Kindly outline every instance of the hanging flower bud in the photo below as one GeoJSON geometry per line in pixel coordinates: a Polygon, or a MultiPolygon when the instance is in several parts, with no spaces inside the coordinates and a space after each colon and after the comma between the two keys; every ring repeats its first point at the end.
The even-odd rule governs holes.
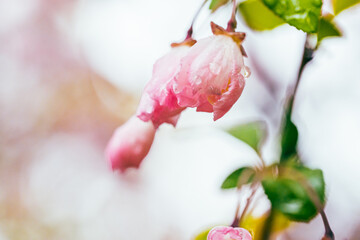
{"type": "Polygon", "coordinates": [[[208,233],[207,240],[252,240],[252,236],[251,235],[246,229],[240,228],[227,227],[223,226],[219,226],[214,228],[208,233]]]}
{"type": "Polygon", "coordinates": [[[122,173],[128,168],[138,168],[144,158],[145,158],[149,151],[153,142],[156,130],[151,122],[145,122],[133,116],[124,124],[117,129],[114,133],[106,148],[106,156],[112,169],[114,170],[119,169],[122,173]]]}
{"type": "Polygon", "coordinates": [[[243,90],[245,84],[244,75],[247,71],[243,59],[244,51],[241,44],[245,37],[245,33],[228,32],[218,25],[211,23],[212,30],[215,35],[201,40],[200,40],[192,47],[187,55],[181,59],[181,67],[178,75],[176,76],[173,90],[177,98],[179,107],[196,107],[198,111],[214,113],[214,120],[221,118],[232,106],[240,96],[243,90]]]}
{"type": "Polygon", "coordinates": [[[154,65],[152,78],[145,88],[137,110],[137,115],[141,120],[146,121],[151,120],[155,127],[158,128],[163,123],[169,123],[175,126],[180,115],[180,114],[185,108],[178,105],[178,101],[173,89],[174,81],[180,70],[180,60],[189,52],[190,48],[196,41],[190,38],[181,43],[172,44],[173,49],[169,53],[158,60],[154,65]]]}
{"type": "Polygon", "coordinates": [[[195,107],[198,111],[214,113],[214,120],[221,118],[232,106],[240,96],[243,90],[245,83],[244,75],[249,73],[243,59],[246,54],[241,44],[245,37],[245,33],[229,32],[216,24],[211,23],[214,36],[201,40],[197,43],[191,37],[178,44],[172,44],[172,51],[158,60],[154,65],[152,78],[145,88],[136,114],[139,119],[133,117],[116,131],[107,148],[107,156],[113,169],[119,169],[123,171],[131,166],[137,168],[150,149],[156,129],[163,123],[169,123],[175,126],[182,111],[188,107],[195,107]]]}

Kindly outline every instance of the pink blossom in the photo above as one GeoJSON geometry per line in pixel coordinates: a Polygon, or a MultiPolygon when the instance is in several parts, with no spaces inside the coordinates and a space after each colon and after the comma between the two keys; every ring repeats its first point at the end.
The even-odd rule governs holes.
{"type": "Polygon", "coordinates": [[[245,37],[245,33],[228,32],[216,24],[211,23],[212,30],[214,35],[197,42],[190,38],[179,44],[173,44],[173,50],[154,63],[152,78],[145,88],[137,110],[136,116],[146,123],[141,124],[134,118],[116,131],[107,148],[107,155],[113,169],[119,169],[123,171],[129,167],[138,167],[150,149],[156,129],[163,123],[169,123],[175,126],[182,111],[188,107],[195,107],[198,111],[214,113],[214,120],[221,118],[232,106],[240,96],[245,84],[244,76],[246,69],[243,59],[244,51],[241,44],[245,37]]]}
{"type": "Polygon", "coordinates": [[[214,228],[208,233],[207,240],[252,240],[252,236],[251,235],[246,229],[240,228],[227,227],[223,226],[219,226],[214,228]]]}
{"type": "Polygon", "coordinates": [[[157,61],[154,66],[152,78],[145,89],[138,108],[137,116],[144,121],[151,120],[156,128],[163,123],[169,123],[175,126],[180,115],[183,110],[188,107],[195,107],[198,111],[214,113],[214,121],[220,118],[230,109],[240,96],[246,83],[243,75],[247,72],[244,64],[243,57],[244,52],[241,44],[245,37],[245,33],[228,32],[216,24],[212,23],[213,36],[200,40],[193,46],[194,40],[188,44],[182,44],[173,48],[172,51],[157,61]]]}
{"type": "Polygon", "coordinates": [[[156,130],[151,122],[145,122],[133,116],[124,124],[117,129],[114,133],[106,148],[106,156],[108,160],[110,165],[113,170],[118,169],[123,172],[128,168],[138,168],[144,158],[145,158],[149,151],[153,142],[156,130]]]}
{"type": "Polygon", "coordinates": [[[169,123],[175,126],[180,114],[185,108],[178,105],[177,97],[173,91],[173,86],[175,79],[179,72],[180,68],[180,60],[189,52],[190,48],[188,44],[184,44],[179,46],[174,47],[171,52],[156,61],[154,65],[152,78],[145,88],[137,111],[137,115],[141,120],[146,121],[151,120],[156,128],[163,123],[169,123]]]}
{"type": "Polygon", "coordinates": [[[181,68],[178,75],[175,79],[174,90],[178,101],[178,105],[182,107],[196,107],[198,111],[214,113],[214,120],[221,118],[232,106],[240,96],[243,90],[245,83],[243,74],[247,71],[244,64],[241,43],[245,37],[245,33],[236,33],[228,32],[216,24],[212,23],[212,30],[215,35],[198,41],[190,50],[188,54],[181,59],[181,68]]]}

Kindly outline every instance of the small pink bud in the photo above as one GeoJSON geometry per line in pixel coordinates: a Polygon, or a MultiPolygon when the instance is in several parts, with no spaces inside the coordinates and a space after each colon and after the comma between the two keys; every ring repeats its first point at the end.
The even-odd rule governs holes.
{"type": "Polygon", "coordinates": [[[246,229],[240,228],[236,228],[223,226],[219,226],[214,228],[208,233],[207,240],[252,240],[252,236],[251,235],[246,229]]]}
{"type": "Polygon", "coordinates": [[[149,151],[153,142],[156,130],[151,122],[145,122],[133,116],[124,124],[118,128],[117,128],[107,146],[105,154],[110,165],[113,170],[119,169],[122,172],[129,168],[138,168],[144,158],[145,158],[149,151]]]}

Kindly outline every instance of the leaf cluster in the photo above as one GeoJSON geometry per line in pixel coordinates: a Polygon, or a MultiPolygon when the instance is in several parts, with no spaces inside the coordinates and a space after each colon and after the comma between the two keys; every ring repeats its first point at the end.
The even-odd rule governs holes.
{"type": "MultiPolygon", "coordinates": [[[[334,17],[343,11],[359,3],[360,3],[360,0],[332,0],[333,10],[333,15],[329,14],[321,15],[322,0],[250,0],[244,0],[238,6],[239,14],[250,28],[257,31],[271,30],[281,25],[286,24],[293,26],[307,33],[316,35],[318,40],[318,46],[323,39],[330,37],[338,37],[342,36],[342,32],[334,21],[334,17]]],[[[211,0],[209,7],[212,12],[214,12],[224,5],[230,2],[230,0],[211,0]]]]}
{"type": "MultiPolygon", "coordinates": [[[[303,165],[298,156],[296,147],[298,139],[298,131],[291,119],[291,107],[286,112],[283,121],[281,133],[281,153],[279,158],[279,162],[267,167],[259,168],[254,168],[251,166],[244,166],[237,169],[230,174],[223,182],[221,188],[224,189],[240,188],[245,185],[256,183],[261,183],[265,193],[270,201],[273,209],[279,212],[292,221],[308,222],[318,214],[322,210],[325,203],[325,183],[322,171],[319,169],[311,169],[303,165]]],[[[262,143],[267,135],[267,130],[263,122],[258,121],[244,124],[227,130],[231,135],[246,143],[260,155],[262,143]]]]}
{"type": "MultiPolygon", "coordinates": [[[[292,221],[308,222],[316,216],[324,207],[326,201],[324,176],[320,169],[311,169],[303,164],[297,151],[298,131],[296,126],[291,119],[292,105],[291,103],[285,111],[280,134],[280,140],[281,152],[277,163],[266,167],[263,162],[261,167],[243,166],[232,172],[223,182],[221,188],[225,189],[242,188],[243,186],[257,183],[261,185],[272,206],[272,211],[278,213],[292,221]]],[[[325,13],[322,9],[322,0],[244,0],[238,6],[238,13],[252,30],[259,31],[271,30],[283,25],[287,24],[305,32],[309,36],[317,36],[317,48],[323,40],[330,37],[342,37],[342,32],[335,22],[336,16],[345,10],[359,3],[360,0],[332,0],[333,14],[325,13]]],[[[258,155],[260,159],[262,146],[267,136],[267,130],[264,122],[256,121],[234,127],[228,130],[229,134],[251,147],[258,155]]],[[[231,0],[211,0],[209,7],[212,12],[216,11],[222,6],[228,4],[231,0]]]]}

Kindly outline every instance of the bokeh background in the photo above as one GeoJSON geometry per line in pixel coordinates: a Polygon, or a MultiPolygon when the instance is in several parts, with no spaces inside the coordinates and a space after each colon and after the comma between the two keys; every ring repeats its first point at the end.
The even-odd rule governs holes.
{"type": "MultiPolygon", "coordinates": [[[[236,124],[254,120],[265,120],[271,132],[264,151],[265,162],[272,163],[279,154],[277,135],[284,101],[288,90],[294,83],[301,59],[305,33],[288,26],[281,26],[269,32],[251,32],[239,17],[238,30],[246,31],[248,35],[244,45],[250,57],[245,60],[252,70],[242,96],[229,113],[214,123],[211,115],[188,109],[183,113],[176,130],[170,126],[162,126],[157,134],[152,149],[138,171],[130,171],[122,175],[109,169],[103,154],[107,142],[115,128],[123,123],[134,113],[143,88],[150,77],[154,61],[168,51],[171,42],[182,40],[201,1],[185,0],[14,0],[10,1],[0,0],[0,240],[61,240],[65,239],[84,240],[142,239],[155,240],[187,240],[208,227],[231,223],[239,196],[233,191],[220,191],[221,181],[235,168],[247,164],[255,164],[258,160],[255,153],[247,146],[226,134],[223,130],[236,124]]],[[[360,219],[360,158],[360,7],[355,7],[340,14],[336,19],[343,32],[343,38],[326,39],[304,72],[298,91],[293,118],[300,132],[299,149],[308,166],[320,168],[324,171],[327,188],[327,213],[337,239],[359,239],[360,219]]],[[[277,239],[320,239],[324,230],[320,219],[316,218],[309,224],[293,224],[277,239]]],[[[195,26],[195,39],[210,35],[210,19],[224,27],[231,12],[230,7],[225,7],[210,16],[209,10],[203,9],[195,26]]],[[[261,210],[268,206],[266,198],[260,196],[257,204],[261,210]]],[[[330,10],[329,2],[325,7],[330,10]]]]}

